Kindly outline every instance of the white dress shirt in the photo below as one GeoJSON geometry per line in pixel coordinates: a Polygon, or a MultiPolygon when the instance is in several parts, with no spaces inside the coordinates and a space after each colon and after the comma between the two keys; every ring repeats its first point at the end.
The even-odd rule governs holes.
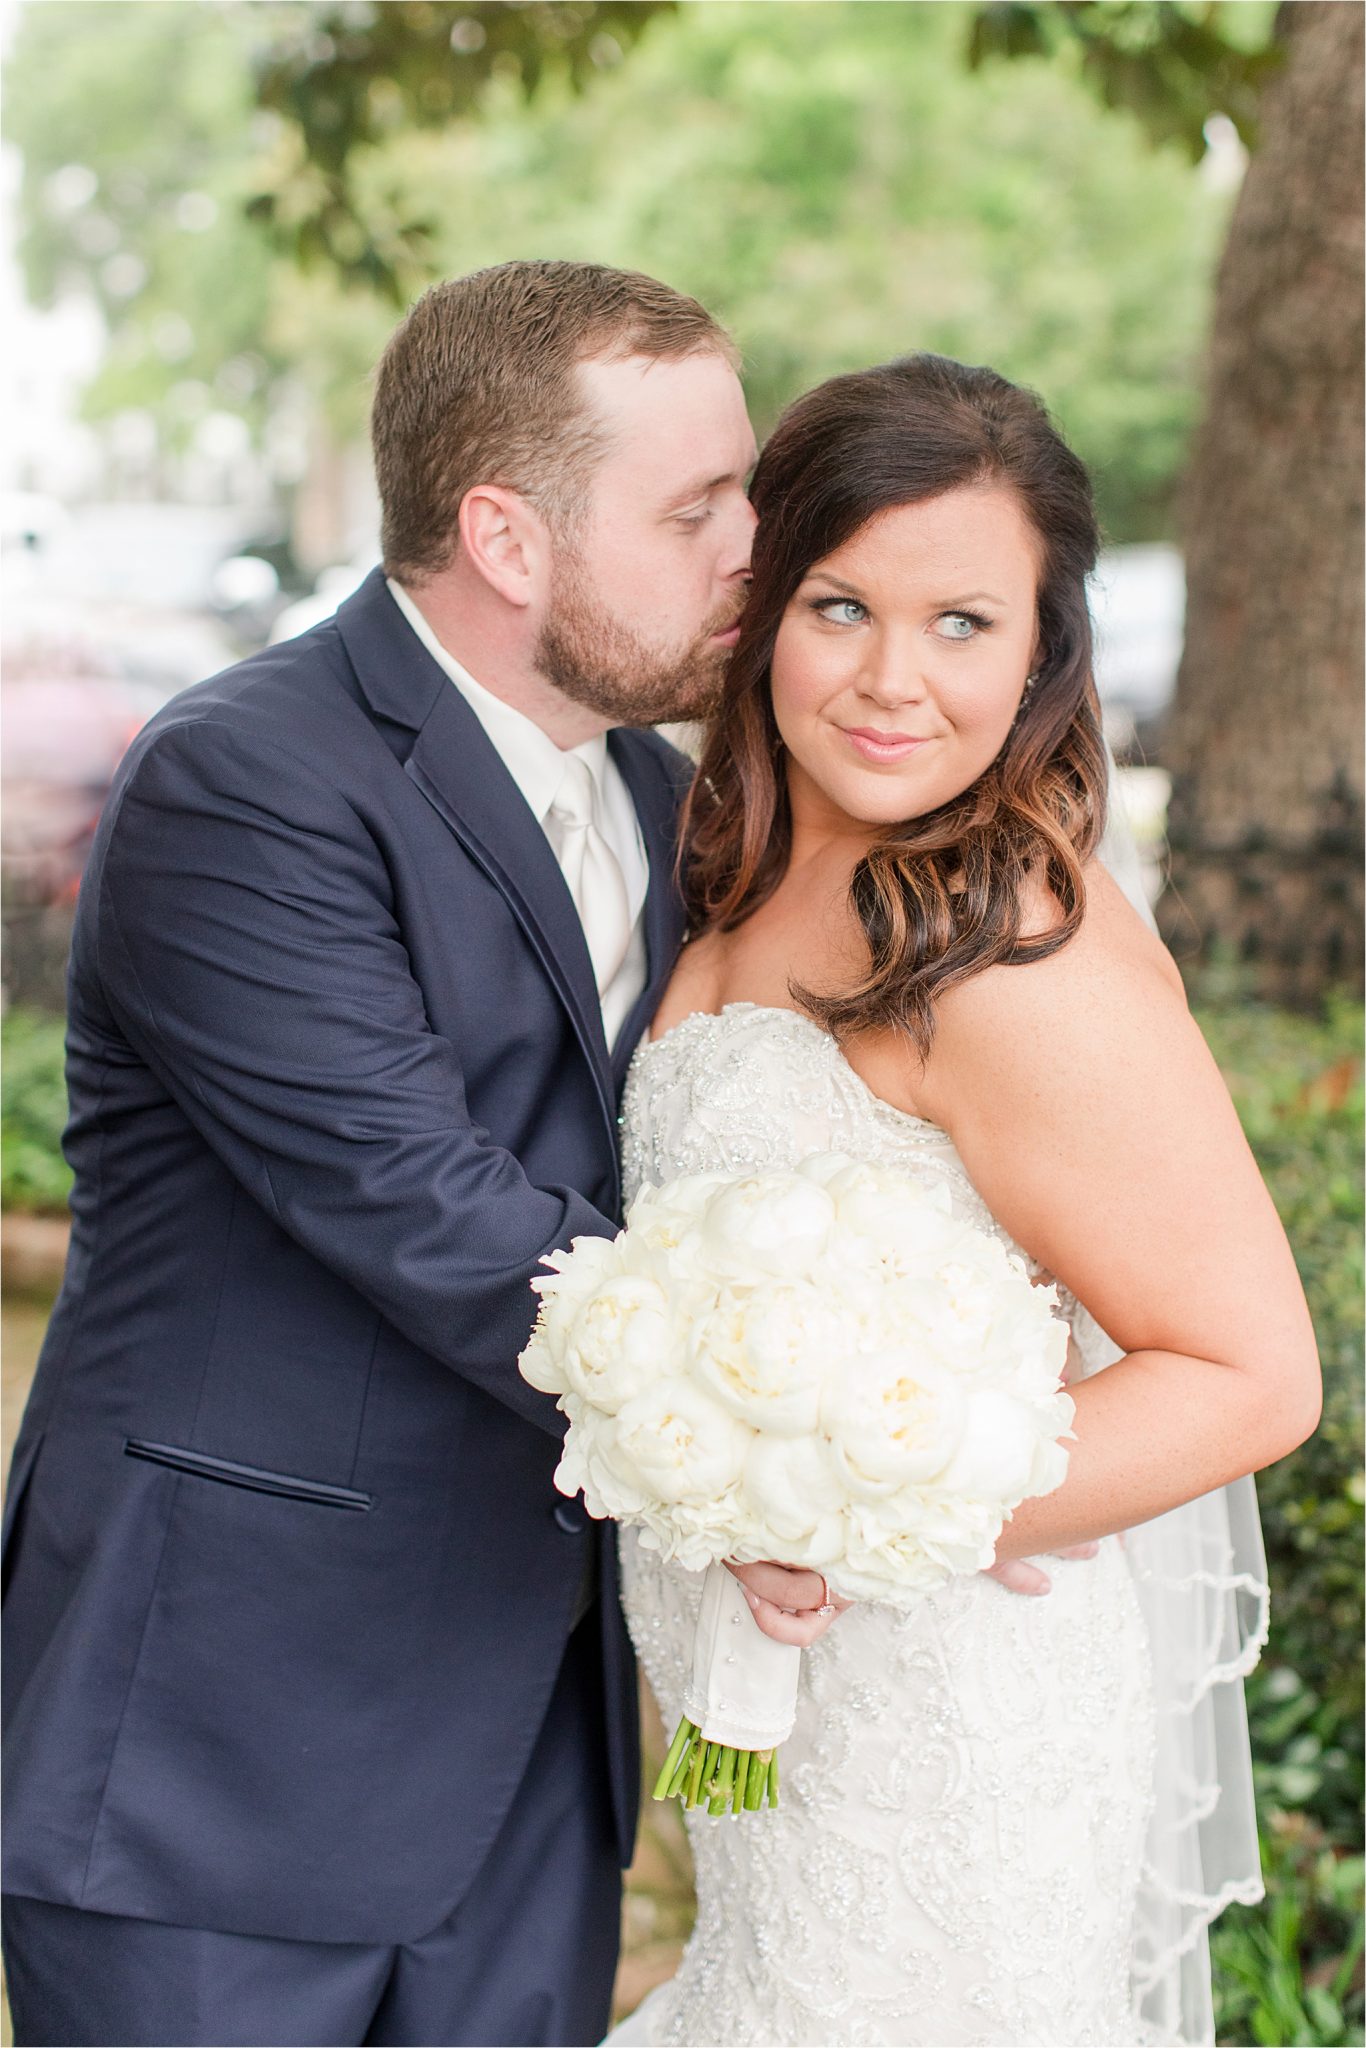
{"type": "MultiPolygon", "coordinates": [[[[564,752],[533,720],[486,689],[445,648],[410,595],[394,579],[387,579],[387,588],[420,641],[460,691],[499,754],[559,860],[555,832],[548,822],[564,776],[564,752]]],[[[621,965],[600,995],[605,1034],[610,1049],[645,985],[647,966],[642,913],[649,882],[648,861],[630,793],[607,748],[605,735],[599,735],[571,751],[585,762],[595,784],[599,830],[622,870],[631,922],[631,934],[621,965]]]]}

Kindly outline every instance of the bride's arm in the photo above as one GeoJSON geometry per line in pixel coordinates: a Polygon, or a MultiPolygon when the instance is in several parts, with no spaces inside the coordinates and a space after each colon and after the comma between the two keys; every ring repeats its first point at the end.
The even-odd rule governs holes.
{"type": "Polygon", "coordinates": [[[914,1086],[917,1106],[948,1129],[977,1188],[1006,1229],[1074,1292],[1127,1356],[1073,1389],[1077,1412],[1067,1480],[1054,1494],[1022,1505],[1003,1534],[997,1558],[1022,1557],[1130,1527],[1286,1455],[1313,1431],[1320,1411],[1319,1367],[1313,1332],[1293,1258],[1218,1071],[1157,944],[1099,905],[1076,938],[1054,958],[1031,966],[990,970],[943,1000],[934,1050],[914,1086]]]}

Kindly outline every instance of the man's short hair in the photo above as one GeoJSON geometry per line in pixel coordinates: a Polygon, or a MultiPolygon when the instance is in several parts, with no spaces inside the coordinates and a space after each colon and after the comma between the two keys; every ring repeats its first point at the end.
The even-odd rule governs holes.
{"type": "Polygon", "coordinates": [[[478,484],[497,484],[520,492],[557,528],[571,527],[587,502],[589,483],[607,443],[573,372],[580,361],[718,354],[738,368],[738,353],[725,331],[699,302],[646,275],[567,261],[516,261],[436,284],[422,295],[391,338],[378,365],[371,429],[382,516],[384,566],[397,580],[419,582],[449,566],[458,545],[458,512],[466,492],[478,484]]]}

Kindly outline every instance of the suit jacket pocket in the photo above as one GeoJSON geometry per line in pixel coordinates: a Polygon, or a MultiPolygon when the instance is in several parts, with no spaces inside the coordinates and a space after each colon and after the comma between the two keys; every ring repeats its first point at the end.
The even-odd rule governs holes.
{"type": "Polygon", "coordinates": [[[130,1438],[125,1440],[124,1449],[127,1455],[161,1465],[190,1476],[311,1504],[351,1511],[369,1511],[374,1498],[368,1493],[222,1459],[183,1447],[130,1438]]]}

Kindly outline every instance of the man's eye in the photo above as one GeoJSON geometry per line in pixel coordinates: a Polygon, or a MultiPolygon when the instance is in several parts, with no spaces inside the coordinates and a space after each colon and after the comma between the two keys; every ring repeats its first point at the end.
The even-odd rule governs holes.
{"type": "Polygon", "coordinates": [[[812,607],[818,614],[834,623],[852,625],[862,623],[867,617],[866,608],[856,600],[840,598],[828,598],[814,601],[812,607]]]}
{"type": "Polygon", "coordinates": [[[689,527],[699,527],[712,517],[712,508],[704,507],[696,511],[676,515],[677,523],[689,527]]]}

